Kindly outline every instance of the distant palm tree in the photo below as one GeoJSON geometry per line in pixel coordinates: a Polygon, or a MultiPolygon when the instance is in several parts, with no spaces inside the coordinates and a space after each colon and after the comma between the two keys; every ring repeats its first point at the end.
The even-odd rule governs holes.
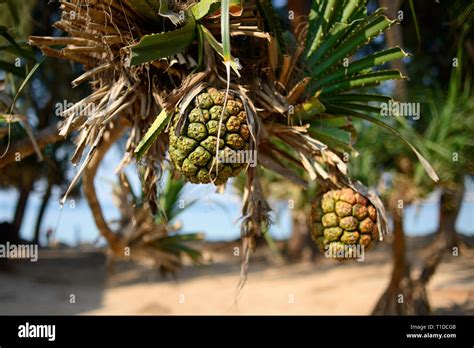
{"type": "MultiPolygon", "coordinates": [[[[68,64],[43,65],[25,39],[27,35],[43,33],[54,30],[49,27],[50,20],[57,12],[57,8],[34,0],[13,5],[11,1],[0,3],[0,38],[0,68],[5,74],[0,86],[0,188],[16,188],[19,192],[18,199],[14,205],[14,217],[11,224],[13,240],[19,240],[19,234],[31,193],[44,185],[39,211],[38,209],[34,229],[33,243],[39,244],[44,214],[52,195],[53,186],[63,188],[69,180],[66,176],[69,163],[69,155],[72,150],[71,144],[58,134],[55,104],[82,94],[84,89],[73,91],[61,88],[61,84],[66,84],[75,75],[68,64]],[[35,94],[29,85],[32,81],[41,87],[35,89],[35,94]],[[21,16],[21,13],[31,13],[35,20],[31,22],[30,17],[21,16]],[[38,158],[45,161],[37,161],[31,154],[36,154],[38,158]],[[31,116],[35,119],[32,123],[31,116]]],[[[72,193],[76,198],[79,191],[77,189],[72,193]]]]}
{"type": "MultiPolygon", "coordinates": [[[[364,131],[365,136],[359,143],[361,152],[360,161],[356,161],[353,167],[353,175],[374,185],[378,185],[384,199],[393,219],[393,242],[394,264],[389,286],[374,308],[373,314],[430,314],[431,310],[426,292],[426,285],[432,277],[442,259],[448,252],[453,253],[453,248],[459,246],[459,238],[456,232],[455,225],[463,198],[465,176],[472,175],[473,149],[472,133],[474,129],[474,105],[469,77],[463,80],[461,68],[453,68],[447,94],[443,95],[442,91],[436,90],[430,98],[426,98],[426,90],[421,91],[424,99],[429,106],[422,113],[430,116],[427,128],[420,127],[419,139],[431,150],[429,158],[435,169],[440,175],[440,181],[436,185],[422,176],[422,169],[402,145],[390,139],[383,140],[378,128],[371,127],[364,131]],[[440,190],[439,218],[437,235],[430,246],[419,276],[413,280],[410,270],[410,265],[407,259],[403,223],[403,210],[407,205],[417,202],[436,190],[440,190]],[[379,162],[379,170],[390,174],[391,185],[386,186],[375,172],[369,172],[364,168],[376,166],[379,162]],[[399,295],[405,296],[402,303],[399,295]]],[[[414,132],[402,119],[399,127],[402,132],[414,132]]],[[[458,50],[458,58],[462,60],[462,50],[458,50]]]]}
{"type": "MultiPolygon", "coordinates": [[[[179,218],[182,213],[197,201],[184,202],[183,191],[185,184],[184,180],[175,178],[168,172],[163,181],[165,186],[158,192],[161,210],[154,219],[149,203],[143,195],[138,195],[134,192],[126,175],[122,173],[119,177],[119,182],[114,188],[114,201],[120,211],[121,215],[115,230],[121,241],[124,248],[123,254],[125,259],[132,259],[146,258],[154,260],[156,268],[163,274],[171,272],[175,273],[182,267],[182,257],[186,254],[194,263],[199,264],[203,262],[202,253],[187,244],[204,239],[202,233],[182,233],[179,218]]],[[[114,254],[110,254],[109,262],[113,262],[114,254]]]]}

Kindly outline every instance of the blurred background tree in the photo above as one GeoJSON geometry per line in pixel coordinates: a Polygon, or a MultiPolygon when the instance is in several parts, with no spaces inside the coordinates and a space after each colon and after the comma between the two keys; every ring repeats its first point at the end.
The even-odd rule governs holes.
{"type": "MultiPolygon", "coordinates": [[[[60,194],[66,192],[74,173],[74,169],[71,162],[75,149],[72,142],[59,134],[60,113],[88,94],[89,87],[86,83],[71,89],[71,82],[83,71],[80,65],[62,60],[44,59],[41,54],[27,43],[27,36],[59,36],[63,33],[53,25],[61,17],[60,4],[34,0],[17,2],[8,0],[0,2],[0,154],[0,189],[12,188],[19,192],[12,221],[1,222],[0,243],[21,241],[20,233],[29,201],[33,193],[41,194],[41,201],[36,214],[33,238],[29,242],[40,244],[42,240],[42,225],[47,207],[51,200],[58,197],[52,193],[56,186],[60,194]]],[[[165,209],[159,214],[150,214],[150,207],[127,185],[128,179],[121,177],[115,191],[116,202],[122,215],[116,231],[103,215],[93,187],[93,180],[99,164],[96,160],[93,177],[83,176],[84,195],[93,194],[94,198],[91,210],[101,218],[104,228],[112,238],[124,233],[128,244],[120,246],[134,247],[134,254],[142,254],[153,259],[158,270],[162,273],[175,272],[182,266],[181,260],[183,255],[188,255],[193,262],[201,262],[201,252],[183,243],[199,241],[203,236],[198,233],[182,233],[176,219],[186,209],[177,207],[185,183],[181,180],[172,180],[170,175],[164,177],[164,188],[160,189],[157,182],[155,189],[160,191],[160,201],[165,209]],[[134,227],[130,225],[132,221],[141,223],[134,227]]],[[[81,197],[81,185],[75,185],[67,198],[74,199],[81,197]]],[[[125,143],[119,140],[119,146],[125,147],[125,143]]],[[[103,149],[101,157],[109,150],[103,149]]]]}
{"type": "Polygon", "coordinates": [[[449,84],[446,91],[439,86],[429,91],[422,87],[412,89],[413,100],[423,100],[420,119],[416,120],[399,119],[401,132],[417,136],[432,152],[428,159],[440,176],[440,182],[436,184],[424,178],[420,164],[403,145],[391,138],[386,138],[377,128],[358,123],[358,127],[363,129],[364,137],[359,140],[360,158],[351,168],[354,175],[359,179],[379,188],[392,217],[393,225],[393,250],[394,264],[389,286],[374,309],[374,314],[429,314],[431,310],[426,292],[426,285],[432,277],[442,259],[448,252],[457,257],[460,240],[456,230],[456,223],[464,196],[466,176],[473,175],[472,164],[474,160],[472,135],[474,130],[474,102],[472,98],[471,77],[462,72],[463,51],[460,46],[456,55],[460,66],[453,67],[449,84]],[[419,204],[422,200],[437,191],[440,196],[438,229],[424,260],[421,273],[417,278],[412,279],[410,264],[406,249],[403,214],[405,207],[410,204],[419,204]],[[376,172],[365,171],[366,167],[374,167],[377,162],[380,166],[376,172]],[[400,303],[398,295],[404,295],[404,302],[400,303]]]}
{"type": "MultiPolygon", "coordinates": [[[[471,81],[474,53],[472,26],[474,11],[474,4],[466,5],[466,1],[456,0],[451,2],[400,0],[378,0],[378,6],[386,8],[385,13],[389,18],[399,18],[401,25],[390,28],[385,34],[384,44],[388,47],[399,46],[413,55],[407,59],[390,62],[391,68],[400,70],[411,79],[395,81],[392,94],[396,101],[421,103],[421,119],[397,120],[392,122],[403,134],[411,139],[418,139],[418,144],[424,143],[431,152],[430,161],[442,180],[436,185],[422,175],[422,167],[405,145],[386,134],[384,130],[361,122],[357,123],[358,134],[362,134],[356,142],[360,155],[351,161],[351,174],[359,180],[379,189],[392,218],[393,244],[393,269],[389,285],[374,309],[374,314],[429,314],[430,310],[426,287],[444,256],[459,246],[460,241],[455,226],[464,195],[464,183],[466,176],[472,175],[474,159],[472,155],[474,114],[471,81]],[[439,192],[439,226],[425,258],[420,275],[412,280],[409,258],[406,252],[403,209],[410,204],[417,204],[434,192],[439,192]],[[401,293],[406,299],[400,305],[398,297],[401,293]]],[[[308,228],[297,219],[298,214],[304,215],[304,210],[295,209],[292,234],[288,242],[291,258],[301,259],[305,244],[312,242],[301,237],[301,231],[308,228]]],[[[308,201],[307,192],[301,193],[287,185],[282,187],[275,178],[267,178],[270,182],[274,181],[280,192],[274,192],[273,197],[298,197],[297,201],[308,201]]],[[[304,3],[289,0],[287,9],[304,14],[304,3]]],[[[376,1],[369,1],[369,8],[376,8],[376,1]]]]}
{"type": "MultiPolygon", "coordinates": [[[[70,178],[70,158],[73,150],[72,143],[59,135],[57,130],[58,116],[58,107],[83,96],[87,88],[82,87],[77,89],[65,88],[81,68],[62,61],[51,64],[41,64],[43,58],[28,45],[26,39],[28,35],[57,35],[57,30],[51,26],[59,15],[59,3],[52,4],[42,1],[27,1],[15,2],[10,0],[0,3],[0,34],[0,79],[2,83],[0,90],[0,113],[8,114],[10,110],[24,118],[23,122],[9,122],[5,119],[0,126],[0,145],[3,156],[0,162],[0,188],[15,188],[19,193],[14,214],[13,221],[3,222],[2,229],[9,231],[2,235],[2,239],[18,241],[21,228],[30,196],[33,191],[42,194],[41,204],[36,217],[33,242],[40,243],[43,217],[52,196],[53,188],[58,186],[62,191],[70,178]],[[30,126],[44,160],[39,162],[33,155],[37,150],[26,132],[30,126]],[[24,82],[24,89],[18,93],[24,82]]],[[[79,191],[76,189],[72,195],[77,197],[79,191]]]]}

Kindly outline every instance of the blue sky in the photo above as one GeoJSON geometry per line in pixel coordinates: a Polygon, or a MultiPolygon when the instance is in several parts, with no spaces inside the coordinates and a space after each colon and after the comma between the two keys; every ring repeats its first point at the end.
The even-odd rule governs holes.
{"type": "MultiPolygon", "coordinates": [[[[181,215],[180,219],[186,232],[204,232],[208,241],[227,241],[236,239],[240,236],[239,223],[241,200],[230,184],[224,194],[217,194],[214,187],[210,185],[187,185],[185,190],[184,197],[185,202],[200,197],[200,202],[189,208],[181,215]]],[[[85,242],[92,242],[97,239],[98,233],[89,208],[84,199],[74,202],[75,207],[71,207],[71,200],[67,202],[61,211],[59,203],[60,191],[55,191],[54,196],[47,208],[42,229],[51,228],[56,231],[55,236],[59,241],[74,245],[80,241],[85,242]]],[[[438,193],[435,193],[419,206],[411,206],[406,209],[405,227],[408,235],[421,235],[436,231],[438,217],[437,210],[438,193]]],[[[114,170],[120,159],[118,148],[114,148],[108,153],[99,169],[96,181],[96,186],[106,218],[110,220],[118,218],[118,211],[111,200],[112,184],[115,180],[114,170]]],[[[459,232],[466,234],[474,234],[474,180],[467,181],[468,191],[457,224],[459,232]]],[[[272,202],[272,209],[280,211],[271,232],[276,239],[283,239],[289,236],[291,229],[291,213],[284,202],[272,202]]],[[[42,188],[38,186],[28,202],[26,215],[21,232],[24,238],[32,238],[36,216],[40,203],[42,188]]],[[[14,212],[14,206],[18,193],[14,190],[0,191],[0,221],[11,220],[14,212]]],[[[132,180],[132,185],[138,187],[138,181],[134,173],[134,166],[130,166],[126,172],[132,180]]]]}

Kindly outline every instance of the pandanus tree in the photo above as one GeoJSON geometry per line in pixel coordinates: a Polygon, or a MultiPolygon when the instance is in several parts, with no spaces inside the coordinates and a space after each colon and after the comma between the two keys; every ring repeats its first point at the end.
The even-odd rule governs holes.
{"type": "MultiPolygon", "coordinates": [[[[381,235],[387,231],[384,208],[378,197],[361,183],[350,179],[346,165],[354,151],[354,131],[350,118],[366,119],[395,133],[392,127],[378,118],[381,103],[390,101],[388,96],[354,91],[378,85],[384,81],[404,78],[399,71],[383,69],[383,63],[407,56],[401,48],[395,47],[358,57],[355,53],[396,22],[385,17],[380,9],[368,14],[364,1],[312,1],[309,16],[299,17],[293,33],[284,30],[269,0],[239,1],[234,0],[172,1],[161,0],[83,1],[72,0],[61,2],[62,18],[53,25],[69,35],[58,37],[29,37],[30,43],[39,47],[45,55],[81,63],[86,71],[72,82],[73,86],[89,81],[93,92],[63,114],[62,135],[76,134],[77,149],[71,161],[80,165],[71,187],[82,177],[83,187],[100,231],[115,254],[120,255],[128,244],[108,226],[103,216],[94,186],[94,179],[97,167],[110,146],[123,136],[127,136],[127,144],[119,172],[135,159],[144,172],[142,179],[143,190],[151,208],[157,206],[156,183],[169,157],[175,171],[191,183],[212,183],[220,188],[232,177],[243,171],[246,178],[242,209],[241,230],[243,244],[242,285],[246,277],[250,255],[262,231],[270,222],[270,209],[262,190],[259,167],[264,167],[305,188],[309,181],[318,181],[318,197],[327,191],[342,189],[344,194],[336,200],[348,199],[354,204],[370,205],[375,211],[376,229],[371,235],[381,235]],[[251,166],[245,159],[257,154],[257,166],[251,166]],[[89,109],[94,112],[78,112],[89,109]]],[[[410,145],[433,180],[437,180],[437,176],[421,154],[410,145]]],[[[315,226],[323,236],[334,221],[315,226]]],[[[359,237],[352,233],[347,243],[358,243],[359,237]]],[[[325,213],[332,213],[330,203],[325,213]]]]}
{"type": "Polygon", "coordinates": [[[14,217],[11,223],[4,223],[5,230],[12,229],[9,237],[7,231],[3,231],[2,240],[18,240],[27,205],[32,191],[42,191],[41,186],[45,186],[35,223],[33,242],[38,243],[40,239],[41,223],[54,186],[62,187],[67,184],[66,172],[69,162],[67,151],[72,147],[66,142],[58,142],[64,138],[59,136],[56,125],[58,121],[55,112],[55,103],[59,102],[61,93],[62,98],[79,97],[81,91],[61,90],[60,85],[68,82],[74,74],[69,65],[64,63],[56,66],[41,65],[41,60],[29,46],[25,37],[31,34],[53,33],[49,23],[55,9],[42,2],[30,1],[16,4],[10,1],[0,3],[0,90],[0,188],[16,188],[20,192],[14,208],[14,217]],[[34,20],[24,20],[20,13],[31,13],[34,20]],[[45,161],[36,161],[32,154],[45,161]],[[49,89],[44,88],[54,80],[49,89]]]}
{"type": "Polygon", "coordinates": [[[389,208],[393,222],[393,267],[389,284],[373,310],[373,314],[428,314],[432,313],[426,288],[444,257],[459,255],[460,240],[455,227],[463,199],[465,177],[472,174],[472,133],[474,125],[473,101],[469,77],[464,78],[462,68],[462,39],[457,54],[459,66],[453,67],[447,92],[437,88],[427,93],[425,89],[418,97],[423,99],[422,118],[411,122],[399,119],[399,129],[405,133],[411,133],[418,142],[422,141],[430,151],[430,161],[441,177],[438,183],[433,183],[423,175],[421,167],[406,149],[391,137],[381,141],[382,134],[377,128],[358,125],[358,129],[366,135],[359,143],[361,150],[361,161],[352,167],[352,175],[373,185],[378,186],[383,200],[389,208]],[[419,275],[415,277],[406,247],[404,224],[404,208],[410,204],[417,204],[436,190],[440,193],[438,226],[436,234],[424,257],[419,275]],[[387,173],[390,178],[388,185],[380,181],[380,177],[366,172],[365,167],[378,166],[378,171],[387,173]],[[414,134],[415,129],[420,133],[414,134]]]}
{"type": "MultiPolygon", "coordinates": [[[[57,18],[59,6],[36,1],[24,2],[15,5],[11,0],[1,4],[0,23],[5,26],[0,27],[0,34],[6,42],[0,46],[0,143],[2,147],[0,158],[0,188],[16,188],[21,192],[15,206],[12,222],[2,222],[0,238],[1,243],[8,241],[18,243],[20,239],[20,231],[32,191],[43,191],[34,226],[32,243],[40,244],[44,216],[53,194],[54,185],[64,190],[67,179],[71,146],[58,131],[57,112],[70,105],[68,101],[84,95],[88,87],[84,85],[74,90],[61,88],[77,73],[78,65],[64,64],[48,64],[40,55],[36,55],[25,39],[25,34],[38,34],[53,33],[56,29],[50,26],[52,20],[57,18]],[[20,13],[30,13],[35,19],[34,24],[20,16],[20,13]]],[[[124,178],[119,178],[122,202],[118,202],[122,216],[121,222],[143,222],[140,228],[128,233],[123,232],[128,226],[119,225],[120,233],[128,239],[130,244],[139,245],[143,253],[125,259],[134,259],[153,254],[156,266],[161,273],[174,272],[181,266],[181,259],[184,254],[189,255],[194,262],[199,262],[200,253],[185,245],[183,241],[194,241],[201,238],[201,234],[175,234],[176,225],[170,226],[171,236],[155,233],[160,230],[166,230],[167,219],[174,219],[177,212],[175,201],[179,199],[183,184],[180,180],[175,180],[161,191],[160,201],[168,203],[171,210],[164,210],[161,219],[149,219],[145,221],[138,219],[143,215],[149,215],[149,207],[135,196],[131,197],[122,192],[131,193],[130,187],[123,186],[124,178]],[[132,210],[123,210],[124,205],[132,205],[136,208],[132,210]]],[[[79,191],[77,185],[69,194],[69,198],[77,198],[79,191]]],[[[111,267],[113,259],[108,259],[111,267]]]]}
{"type": "MultiPolygon", "coordinates": [[[[184,255],[188,256],[195,264],[203,263],[203,256],[200,251],[188,245],[189,242],[194,242],[202,239],[202,233],[182,233],[182,222],[178,220],[183,212],[194,204],[197,200],[190,201],[185,205],[181,205],[184,201],[183,192],[185,180],[173,177],[169,172],[163,179],[163,187],[158,186],[159,200],[159,213],[154,215],[148,201],[134,190],[126,174],[122,172],[119,176],[119,181],[114,187],[113,193],[114,202],[120,212],[120,218],[117,222],[121,237],[134,252],[130,250],[125,254],[133,260],[142,259],[150,259],[154,261],[156,269],[162,274],[175,273],[182,267],[184,255]],[[135,255],[137,250],[141,253],[135,255]]],[[[114,258],[109,258],[109,267],[113,265],[114,258]]]]}

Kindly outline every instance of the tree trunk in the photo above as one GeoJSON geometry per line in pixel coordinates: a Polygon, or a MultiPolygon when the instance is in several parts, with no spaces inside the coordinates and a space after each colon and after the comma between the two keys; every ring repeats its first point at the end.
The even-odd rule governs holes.
{"type": "Polygon", "coordinates": [[[288,241],[287,246],[287,255],[290,261],[296,262],[301,261],[309,261],[313,260],[318,253],[316,245],[311,239],[307,218],[307,216],[304,211],[296,210],[292,212],[292,233],[288,241]]]}
{"type": "Polygon", "coordinates": [[[423,269],[419,278],[419,281],[425,284],[429,281],[435,272],[437,267],[441,261],[443,256],[447,252],[453,253],[455,247],[458,247],[459,239],[455,226],[462,202],[465,189],[463,185],[456,189],[444,189],[440,200],[439,227],[437,236],[431,247],[432,251],[426,259],[423,269]]]}
{"type": "Polygon", "coordinates": [[[410,276],[409,266],[405,258],[405,250],[402,219],[397,217],[398,215],[394,212],[394,267],[391,280],[389,286],[376,305],[372,313],[374,315],[428,315],[432,313],[427,294],[426,287],[429,281],[436,271],[444,256],[449,249],[452,252],[458,241],[458,237],[455,229],[455,225],[462,202],[464,190],[464,185],[462,184],[454,188],[444,189],[440,201],[439,228],[438,232],[429,249],[430,251],[424,261],[423,267],[419,277],[413,281],[410,276]]]}
{"type": "Polygon", "coordinates": [[[459,241],[459,237],[456,231],[455,226],[462,202],[465,189],[461,178],[461,185],[458,185],[454,188],[444,189],[441,196],[439,208],[439,223],[438,232],[430,247],[430,251],[424,261],[423,267],[419,277],[412,285],[414,293],[425,295],[426,301],[420,301],[418,300],[414,303],[416,314],[431,314],[432,311],[428,301],[426,287],[438,268],[444,256],[448,253],[454,254],[454,248],[458,248],[459,241]]]}
{"type": "Polygon", "coordinates": [[[25,184],[20,187],[20,195],[16,205],[14,218],[11,231],[12,233],[10,237],[10,241],[14,243],[19,243],[20,239],[20,232],[25,213],[28,200],[31,191],[33,187],[34,180],[28,178],[25,184]]]}
{"type": "Polygon", "coordinates": [[[36,220],[34,235],[33,243],[39,245],[40,245],[40,236],[42,220],[51,196],[52,187],[52,183],[48,178],[48,182],[46,190],[42,198],[41,206],[40,207],[36,220]]]}
{"type": "MultiPolygon", "coordinates": [[[[394,47],[398,46],[403,48],[403,38],[402,29],[401,25],[395,25],[385,32],[385,38],[387,47],[394,47]]],[[[385,13],[390,19],[395,19],[398,15],[398,11],[400,10],[402,2],[401,0],[379,0],[380,7],[386,8],[385,13]]],[[[395,80],[395,96],[398,100],[405,101],[407,96],[407,86],[406,80],[395,80]]],[[[405,77],[407,74],[406,68],[404,62],[400,59],[389,63],[391,68],[399,70],[405,77]]]]}
{"type": "Polygon", "coordinates": [[[412,314],[409,303],[411,299],[411,294],[405,291],[411,282],[409,265],[406,259],[406,246],[403,225],[403,210],[396,207],[398,199],[393,198],[390,204],[393,218],[393,230],[394,234],[393,247],[393,256],[394,260],[391,278],[388,286],[384,293],[379,300],[372,312],[372,315],[395,315],[412,314]]]}
{"type": "Polygon", "coordinates": [[[443,189],[440,199],[439,214],[439,227],[437,233],[439,239],[445,242],[447,250],[452,252],[454,247],[459,247],[461,241],[456,231],[455,225],[462,203],[465,191],[464,178],[459,178],[458,181],[461,184],[452,185],[449,187],[443,189]]]}
{"type": "Polygon", "coordinates": [[[404,234],[403,219],[403,209],[397,209],[393,211],[394,231],[393,253],[394,261],[394,267],[393,267],[391,280],[389,286],[390,288],[394,288],[398,287],[402,280],[405,275],[409,274],[409,266],[406,261],[406,242],[404,234]]]}

